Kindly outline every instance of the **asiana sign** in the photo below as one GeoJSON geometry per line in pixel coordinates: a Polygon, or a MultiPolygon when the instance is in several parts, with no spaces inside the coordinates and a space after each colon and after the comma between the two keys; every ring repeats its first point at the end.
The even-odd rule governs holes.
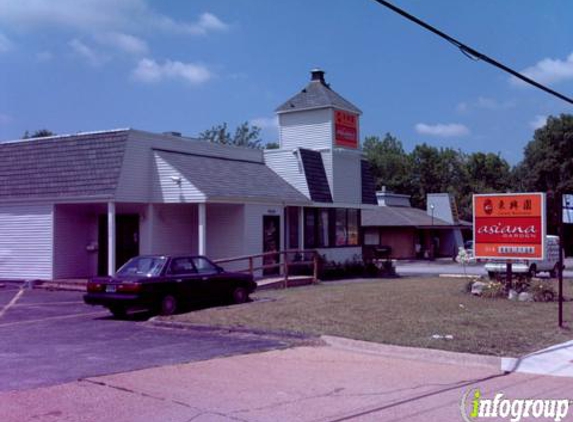
{"type": "Polygon", "coordinates": [[[545,197],[544,193],[517,193],[515,194],[481,194],[473,196],[474,236],[474,253],[476,258],[485,259],[502,259],[506,260],[515,259],[544,259],[546,231],[546,218],[545,197]]]}

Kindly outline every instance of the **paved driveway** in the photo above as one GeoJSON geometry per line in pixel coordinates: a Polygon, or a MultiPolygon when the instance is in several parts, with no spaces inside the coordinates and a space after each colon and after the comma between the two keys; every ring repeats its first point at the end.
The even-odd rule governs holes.
{"type": "Polygon", "coordinates": [[[82,293],[70,292],[51,292],[40,290],[25,290],[14,304],[6,309],[18,293],[18,287],[8,285],[0,290],[0,391],[19,390],[73,381],[81,378],[164,365],[203,360],[218,357],[286,347],[289,345],[281,341],[235,335],[225,335],[201,332],[155,328],[146,324],[147,315],[132,320],[120,321],[112,319],[108,312],[98,307],[87,306],[82,301],[82,293]]]}

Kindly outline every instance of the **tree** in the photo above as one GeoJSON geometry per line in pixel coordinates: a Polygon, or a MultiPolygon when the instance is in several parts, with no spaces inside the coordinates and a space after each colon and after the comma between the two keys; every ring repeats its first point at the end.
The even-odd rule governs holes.
{"type": "Polygon", "coordinates": [[[234,133],[232,136],[226,123],[214,126],[199,134],[199,138],[204,139],[210,142],[258,149],[262,149],[262,140],[260,136],[261,128],[255,126],[251,126],[248,122],[244,122],[236,128],[234,133]]]}
{"type": "Polygon", "coordinates": [[[267,150],[274,149],[279,149],[280,147],[279,143],[277,142],[269,142],[265,145],[265,149],[269,149],[267,150]]]}
{"type": "Polygon", "coordinates": [[[29,131],[26,130],[23,135],[22,139],[37,138],[54,136],[57,135],[53,132],[47,129],[39,129],[32,133],[32,135],[29,134],[29,131]]]}
{"type": "Polygon", "coordinates": [[[475,193],[482,193],[505,192],[511,187],[511,168],[508,162],[498,154],[490,153],[477,152],[468,155],[467,166],[468,173],[471,190],[475,193]]]}
{"type": "Polygon", "coordinates": [[[363,151],[367,160],[369,161],[376,183],[376,188],[379,189],[384,185],[391,191],[398,193],[411,193],[412,189],[412,184],[410,183],[411,163],[410,157],[406,153],[400,140],[388,133],[381,139],[376,136],[372,136],[366,137],[363,143],[363,151]]]}
{"type": "Polygon", "coordinates": [[[558,221],[559,209],[561,205],[556,200],[556,194],[573,193],[573,115],[562,114],[558,117],[549,117],[545,126],[535,131],[533,138],[525,147],[523,160],[516,166],[513,172],[514,180],[518,182],[517,186],[521,191],[540,192],[546,192],[548,196],[548,219],[550,230],[555,230],[555,226],[558,221]]]}

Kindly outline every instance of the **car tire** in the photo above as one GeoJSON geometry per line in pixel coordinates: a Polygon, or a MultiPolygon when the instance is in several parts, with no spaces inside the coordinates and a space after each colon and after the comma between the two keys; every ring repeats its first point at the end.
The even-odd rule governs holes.
{"type": "Polygon", "coordinates": [[[532,264],[529,269],[528,277],[529,276],[531,278],[535,277],[537,274],[537,268],[535,264],[532,264]]]}
{"type": "Polygon", "coordinates": [[[232,297],[233,303],[237,304],[241,304],[247,302],[249,298],[249,294],[246,288],[239,286],[240,287],[235,287],[232,293],[232,297]]]}
{"type": "Polygon", "coordinates": [[[172,315],[177,312],[177,306],[178,306],[176,297],[170,294],[163,297],[159,305],[159,314],[163,316],[167,316],[172,315]]]}
{"type": "Polygon", "coordinates": [[[559,264],[557,263],[552,270],[549,271],[549,274],[550,278],[557,278],[559,273],[559,264]]]}
{"type": "Polygon", "coordinates": [[[491,280],[495,280],[496,276],[495,272],[491,271],[489,271],[488,274],[489,279],[491,280]]]}
{"type": "Polygon", "coordinates": [[[127,310],[125,307],[119,306],[113,306],[115,307],[110,307],[109,310],[112,314],[114,318],[119,319],[125,319],[127,315],[127,310]]]}

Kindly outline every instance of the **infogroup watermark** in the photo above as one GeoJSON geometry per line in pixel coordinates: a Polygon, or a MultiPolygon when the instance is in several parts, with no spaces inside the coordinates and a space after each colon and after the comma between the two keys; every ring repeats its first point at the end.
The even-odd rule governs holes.
{"type": "Polygon", "coordinates": [[[480,389],[469,389],[462,397],[460,407],[462,418],[465,422],[473,422],[490,420],[501,421],[519,422],[523,420],[531,420],[535,419],[559,422],[564,420],[573,405],[571,399],[507,399],[503,393],[497,393],[491,398],[484,398],[480,389]]]}

